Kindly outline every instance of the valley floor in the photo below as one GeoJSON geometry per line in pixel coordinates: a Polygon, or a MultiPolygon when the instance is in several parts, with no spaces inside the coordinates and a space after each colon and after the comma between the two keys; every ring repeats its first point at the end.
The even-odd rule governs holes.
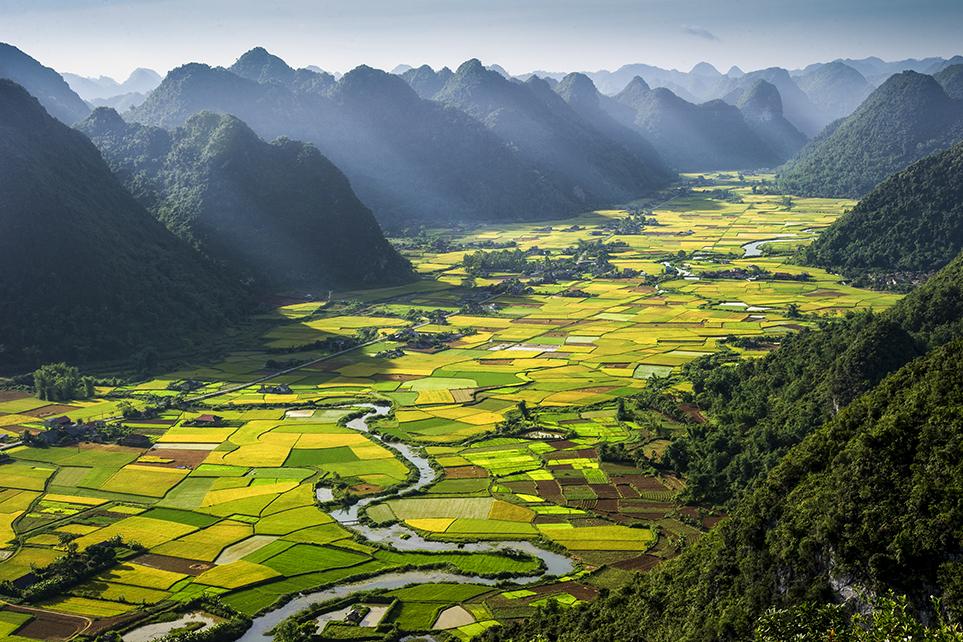
{"type": "MultiPolygon", "coordinates": [[[[192,402],[124,423],[154,442],[151,448],[88,443],[67,447],[12,447],[0,472],[0,581],[27,582],[32,568],[53,562],[70,540],[81,550],[116,535],[143,548],[127,552],[121,564],[52,598],[0,610],[0,637],[16,640],[57,639],[119,627],[129,642],[145,642],[187,621],[143,630],[138,621],[209,595],[246,616],[266,612],[288,597],[338,585],[380,590],[360,597],[349,591],[328,591],[333,615],[322,616],[326,638],[381,639],[393,624],[402,631],[467,639],[500,621],[524,616],[551,599],[569,606],[631,581],[713,526],[723,516],[679,500],[684,481],[658,464],[673,436],[706,419],[692,406],[654,407],[631,400],[654,387],[681,401],[688,388],[679,367],[724,348],[752,355],[765,354],[768,338],[813,325],[818,316],[889,307],[898,296],[848,287],[836,275],[786,262],[790,252],[839,217],[854,202],[755,194],[763,177],[718,173],[697,179],[652,208],[641,233],[626,233],[623,210],[601,211],[566,220],[437,233],[445,244],[408,239],[399,242],[423,279],[402,287],[337,294],[329,301],[288,299],[270,315],[273,325],[257,344],[215,363],[201,364],[135,385],[99,391],[96,400],[55,405],[18,393],[0,392],[0,429],[11,439],[55,416],[89,420],[118,416],[123,401],[141,410],[180,396],[192,402]],[[547,251],[552,259],[576,258],[598,240],[608,245],[608,261],[623,274],[592,278],[588,265],[576,279],[534,284],[518,273],[467,274],[462,264],[466,253],[502,248],[547,251]],[[370,422],[379,439],[347,422],[362,401],[389,404],[392,412],[370,422]],[[340,501],[345,498],[374,498],[361,509],[363,525],[339,517],[340,501]],[[419,492],[392,497],[419,476],[419,461],[438,479],[419,492]],[[363,535],[389,527],[394,540],[376,541],[363,535]],[[561,578],[542,574],[566,558],[561,578]],[[768,246],[752,243],[773,239],[772,255],[751,257],[768,246]],[[362,603],[360,626],[351,619],[354,603],[362,603]],[[397,586],[377,579],[402,574],[397,586]],[[408,458],[394,442],[410,445],[408,458]],[[501,294],[480,289],[501,284],[501,294]]],[[[197,626],[209,626],[226,616],[191,606],[197,626]]]]}

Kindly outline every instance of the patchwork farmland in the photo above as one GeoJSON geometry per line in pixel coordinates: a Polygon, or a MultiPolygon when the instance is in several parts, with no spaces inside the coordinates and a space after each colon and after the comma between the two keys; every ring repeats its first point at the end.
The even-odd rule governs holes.
{"type": "Polygon", "coordinates": [[[58,595],[10,604],[0,611],[0,635],[11,640],[61,639],[111,630],[136,631],[148,620],[164,621],[177,611],[206,613],[212,622],[257,616],[295,596],[394,573],[420,572],[439,581],[334,598],[309,616],[343,610],[344,618],[326,618],[322,637],[381,639],[395,630],[465,639],[554,600],[564,606],[589,600],[673,555],[724,517],[683,502],[684,481],[661,463],[671,439],[705,419],[685,405],[684,364],[722,350],[757,357],[782,335],[815,325],[821,316],[892,306],[898,296],[853,288],[834,275],[791,263],[792,249],[808,242],[853,202],[756,193],[761,177],[721,173],[700,178],[660,202],[541,224],[514,224],[396,240],[424,278],[408,286],[287,299],[261,320],[270,326],[255,343],[212,363],[194,364],[150,380],[98,390],[95,399],[54,404],[15,392],[0,396],[0,430],[11,442],[62,415],[74,421],[118,418],[145,442],[138,444],[17,445],[6,449],[0,472],[0,581],[26,586],[30,575],[65,555],[77,556],[117,541],[117,561],[58,595]],[[420,551],[393,541],[371,541],[331,515],[361,498],[360,522],[438,544],[420,551]],[[526,542],[572,560],[572,571],[560,577],[544,576],[545,563],[532,549],[474,550],[471,543],[526,542]],[[514,251],[533,268],[468,270],[469,254],[514,251]],[[408,444],[436,471],[437,481],[418,492],[396,495],[420,474],[393,444],[408,444]],[[370,422],[373,435],[348,426],[362,402],[390,404],[391,413],[370,422]],[[566,265],[564,278],[537,276],[540,264],[566,265]],[[777,238],[757,256],[746,256],[745,245],[777,238]],[[379,612],[378,622],[352,622],[350,614],[379,612]],[[479,579],[448,584],[446,574],[479,579]]]}

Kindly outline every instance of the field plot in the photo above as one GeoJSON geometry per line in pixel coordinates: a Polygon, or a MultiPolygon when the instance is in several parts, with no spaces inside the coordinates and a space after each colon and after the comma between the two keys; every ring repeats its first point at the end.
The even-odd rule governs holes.
{"type": "MultiPolygon", "coordinates": [[[[532,557],[464,550],[474,541],[525,540],[564,551],[579,564],[572,575],[515,589],[437,582],[383,593],[392,605],[384,619],[405,633],[440,631],[464,641],[507,619],[523,616],[552,601],[564,606],[594,599],[600,586],[615,586],[658,564],[724,517],[680,501],[685,482],[659,464],[672,439],[703,419],[696,410],[658,408],[639,401],[652,390],[685,391],[681,366],[724,347],[757,357],[784,334],[815,325],[820,316],[889,307],[898,296],[851,288],[834,275],[789,263],[789,254],[852,206],[852,201],[759,195],[733,173],[699,176],[647,212],[644,225],[635,225],[626,210],[603,210],[560,221],[434,231],[398,243],[425,278],[400,287],[337,294],[326,301],[290,301],[264,316],[273,326],[243,351],[109,391],[89,401],[52,404],[15,391],[0,395],[0,434],[13,440],[26,431],[39,432],[50,416],[90,420],[117,415],[121,396],[141,409],[151,400],[179,395],[170,384],[198,382],[183,402],[126,424],[144,439],[138,447],[96,443],[44,448],[12,446],[0,468],[0,580],[27,583],[34,568],[49,565],[73,542],[81,552],[114,537],[144,547],[114,567],[40,604],[35,621],[0,609],[0,637],[38,630],[43,617],[80,626],[209,594],[250,615],[289,596],[402,569],[496,577],[537,573],[541,563],[532,557]],[[410,529],[440,550],[403,551],[367,542],[331,517],[341,500],[386,493],[363,512],[376,525],[410,529]],[[390,496],[415,474],[391,447],[393,439],[405,442],[432,461],[439,478],[415,495],[390,496]],[[381,440],[343,425],[356,403],[389,402],[392,411],[372,425],[381,440]],[[500,258],[492,253],[518,251],[523,258],[500,258]]],[[[332,635],[382,637],[377,629],[332,623],[332,635]]]]}

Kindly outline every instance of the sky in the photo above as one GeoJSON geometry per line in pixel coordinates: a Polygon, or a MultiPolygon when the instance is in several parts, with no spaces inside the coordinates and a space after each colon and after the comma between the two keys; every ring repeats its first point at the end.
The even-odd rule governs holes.
{"type": "Polygon", "coordinates": [[[136,67],[151,67],[162,73],[187,61],[229,66],[245,50],[261,45],[296,67],[315,65],[329,71],[346,71],[362,63],[389,70],[400,63],[456,66],[470,57],[501,65],[514,75],[534,70],[561,71],[611,69],[636,61],[685,71],[704,59],[723,71],[735,64],[746,70],[772,66],[795,68],[836,58],[877,56],[887,60],[963,54],[963,0],[337,0],[0,0],[0,41],[11,43],[57,71],[122,78],[136,67]]]}

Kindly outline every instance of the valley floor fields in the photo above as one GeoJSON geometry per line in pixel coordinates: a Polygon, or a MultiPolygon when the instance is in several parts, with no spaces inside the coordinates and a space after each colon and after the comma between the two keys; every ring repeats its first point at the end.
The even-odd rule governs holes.
{"type": "MultiPolygon", "coordinates": [[[[255,346],[137,384],[99,391],[95,400],[54,405],[23,394],[0,392],[0,431],[12,439],[56,416],[90,420],[118,416],[123,401],[141,409],[178,398],[178,404],[124,423],[151,440],[150,447],[87,443],[65,447],[12,447],[0,472],[0,580],[26,586],[34,567],[45,567],[74,543],[79,551],[118,535],[129,546],[118,565],[39,601],[0,609],[0,638],[15,640],[63,639],[77,633],[133,629],[131,640],[145,640],[134,622],[210,597],[244,615],[256,615],[297,594],[407,570],[436,573],[437,581],[339,599],[321,620],[329,639],[380,639],[392,628],[466,640],[500,621],[524,616],[551,599],[570,606],[630,581],[699,536],[724,516],[680,500],[685,481],[658,464],[672,437],[707,419],[682,401],[688,388],[680,367],[724,348],[752,356],[763,355],[781,335],[815,325],[819,316],[890,307],[898,295],[855,289],[823,270],[791,264],[790,255],[855,203],[764,194],[763,177],[718,173],[695,178],[660,202],[555,221],[432,232],[398,242],[423,279],[402,287],[287,299],[268,315],[272,327],[255,346]],[[426,551],[367,539],[333,516],[341,501],[378,497],[359,512],[368,527],[396,526],[396,532],[442,543],[426,551]],[[395,439],[410,445],[432,465],[438,480],[416,494],[391,495],[421,474],[391,445],[395,439]],[[465,255],[521,250],[523,268],[466,270],[465,255]],[[391,413],[369,424],[383,440],[346,424],[360,402],[390,403],[391,413]],[[543,577],[544,563],[535,549],[571,558],[573,569],[562,577],[543,577]],[[536,544],[519,552],[475,549],[458,544],[506,541],[536,544]],[[671,408],[639,400],[653,389],[680,402],[671,408]],[[481,578],[478,583],[442,581],[450,576],[481,578]],[[563,267],[546,276],[545,260],[563,267]]],[[[223,615],[199,613],[195,621],[215,625],[223,615]]]]}

